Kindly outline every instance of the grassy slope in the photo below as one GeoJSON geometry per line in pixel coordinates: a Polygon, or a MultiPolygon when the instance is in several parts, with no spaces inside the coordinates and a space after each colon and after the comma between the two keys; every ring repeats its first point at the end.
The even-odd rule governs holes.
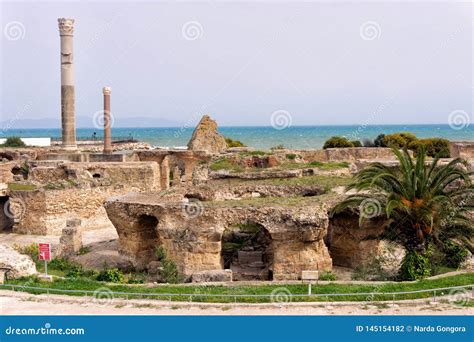
{"type": "MultiPolygon", "coordinates": [[[[34,281],[27,279],[9,281],[1,289],[10,289],[7,284],[25,285],[45,288],[94,291],[105,286],[112,291],[128,293],[114,296],[118,297],[139,298],[141,296],[134,296],[129,293],[176,294],[171,300],[182,301],[189,301],[189,294],[193,295],[192,300],[198,302],[245,302],[249,303],[270,302],[271,297],[245,297],[249,295],[269,295],[278,288],[286,288],[293,296],[291,301],[342,301],[393,300],[393,295],[384,295],[383,293],[421,290],[463,285],[474,285],[474,273],[468,273],[439,279],[426,280],[410,283],[367,284],[362,285],[352,284],[335,284],[313,285],[313,293],[318,294],[343,293],[373,293],[373,297],[369,298],[368,294],[332,297],[297,297],[293,295],[303,295],[307,293],[307,285],[300,284],[296,285],[269,285],[247,286],[240,285],[230,286],[215,285],[211,286],[197,285],[188,286],[178,285],[153,286],[116,284],[106,283],[84,279],[70,279],[56,280],[52,283],[34,281]],[[242,295],[242,297],[198,297],[197,294],[205,294],[216,295],[220,294],[235,295],[242,295]]],[[[433,297],[432,293],[398,294],[395,299],[412,299],[433,297]]],[[[31,290],[23,288],[18,290],[33,293],[45,293],[40,290],[31,290]]],[[[164,295],[151,297],[157,299],[170,299],[164,295]]],[[[449,294],[439,291],[437,296],[449,294]]],[[[77,292],[70,295],[84,295],[83,293],[77,292]]]]}

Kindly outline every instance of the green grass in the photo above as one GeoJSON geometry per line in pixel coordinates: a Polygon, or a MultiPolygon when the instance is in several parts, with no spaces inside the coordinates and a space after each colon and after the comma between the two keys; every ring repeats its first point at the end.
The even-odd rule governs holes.
{"type": "Polygon", "coordinates": [[[270,206],[279,206],[288,207],[310,205],[319,205],[330,202],[337,199],[337,195],[331,193],[314,196],[305,196],[283,197],[268,197],[246,198],[238,200],[212,201],[205,202],[203,206],[213,206],[236,207],[249,206],[253,207],[270,206]]]}
{"type": "Polygon", "coordinates": [[[340,176],[319,175],[315,175],[311,176],[297,177],[286,178],[282,178],[260,179],[256,180],[234,179],[224,179],[213,182],[227,186],[233,186],[241,184],[250,185],[315,185],[319,185],[325,189],[328,190],[338,186],[346,186],[351,182],[352,178],[349,176],[340,176]]]}
{"type": "MultiPolygon", "coordinates": [[[[397,292],[439,288],[474,284],[474,273],[467,273],[439,279],[423,280],[411,283],[395,283],[358,285],[354,284],[338,284],[312,285],[313,294],[351,293],[356,295],[328,297],[324,296],[319,297],[297,296],[307,294],[308,289],[307,285],[302,284],[280,285],[266,285],[245,286],[241,285],[229,286],[216,285],[212,286],[194,285],[189,286],[177,285],[154,286],[140,285],[113,284],[84,279],[56,279],[53,283],[41,282],[34,278],[29,278],[7,281],[0,289],[9,290],[8,284],[33,286],[43,288],[75,290],[79,292],[67,293],[70,295],[83,296],[82,290],[94,291],[105,286],[112,291],[126,293],[114,295],[116,297],[142,298],[138,295],[131,295],[130,293],[154,294],[158,295],[150,298],[161,299],[170,299],[176,301],[188,301],[191,295],[194,302],[245,302],[249,303],[270,302],[270,297],[252,297],[248,295],[270,295],[274,289],[285,287],[293,296],[292,302],[301,301],[309,302],[326,301],[367,301],[367,295],[362,293],[373,293],[372,301],[394,300],[394,296],[384,294],[388,292],[397,292]],[[212,295],[241,295],[241,297],[220,297],[212,295]],[[199,294],[206,294],[212,296],[207,297],[197,296],[199,294]],[[171,298],[165,294],[175,294],[171,298]]],[[[401,294],[395,296],[395,300],[408,299],[429,298],[434,295],[430,292],[425,293],[401,294]]],[[[34,289],[18,288],[15,290],[36,294],[44,293],[44,291],[34,289]]],[[[447,295],[449,293],[438,291],[437,296],[447,295]]],[[[55,293],[53,289],[49,293],[55,293]]]]}
{"type": "Polygon", "coordinates": [[[274,153],[271,153],[259,150],[254,150],[256,151],[250,151],[240,152],[239,155],[244,157],[249,156],[258,156],[271,155],[274,153]]]}
{"type": "Polygon", "coordinates": [[[310,176],[289,178],[285,178],[267,179],[255,181],[254,182],[259,184],[280,185],[318,185],[322,187],[327,191],[335,187],[340,186],[344,186],[348,185],[351,181],[351,177],[347,176],[335,176],[319,175],[310,176]]]}
{"type": "Polygon", "coordinates": [[[20,191],[32,191],[36,190],[36,186],[33,184],[26,184],[12,183],[8,183],[8,188],[9,190],[20,191]]]}
{"type": "Polygon", "coordinates": [[[220,158],[214,162],[210,165],[210,169],[213,171],[226,170],[234,172],[239,172],[243,171],[243,168],[228,158],[224,157],[220,158]]]}
{"type": "Polygon", "coordinates": [[[321,170],[328,171],[340,169],[349,168],[350,164],[347,162],[324,162],[315,161],[308,163],[299,163],[293,162],[283,163],[275,169],[285,170],[296,169],[313,168],[317,168],[321,170]]]}

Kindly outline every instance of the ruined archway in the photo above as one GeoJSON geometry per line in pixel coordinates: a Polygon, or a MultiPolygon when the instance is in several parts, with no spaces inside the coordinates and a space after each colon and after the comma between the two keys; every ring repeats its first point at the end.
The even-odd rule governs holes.
{"type": "Polygon", "coordinates": [[[273,280],[273,245],[271,235],[265,227],[259,224],[252,222],[245,222],[228,226],[224,231],[222,238],[221,261],[224,269],[232,269],[234,280],[273,280]]]}
{"type": "Polygon", "coordinates": [[[158,219],[154,216],[145,214],[141,214],[138,218],[133,224],[133,231],[134,239],[137,243],[136,247],[137,251],[137,260],[141,261],[145,265],[150,261],[154,259],[156,246],[159,244],[159,237],[157,229],[158,219]]]}

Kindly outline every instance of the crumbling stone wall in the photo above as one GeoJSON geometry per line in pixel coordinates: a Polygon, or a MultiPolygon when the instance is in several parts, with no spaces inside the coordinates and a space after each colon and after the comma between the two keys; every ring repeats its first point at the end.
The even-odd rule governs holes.
{"type": "Polygon", "coordinates": [[[55,167],[41,165],[31,168],[29,180],[37,184],[37,190],[27,191],[9,191],[10,197],[20,203],[21,211],[12,230],[17,233],[47,235],[59,235],[67,220],[74,218],[82,219],[84,230],[111,227],[103,205],[107,198],[131,192],[151,191],[160,189],[160,172],[158,164],[151,162],[136,163],[72,163],[60,164],[55,167]]]}
{"type": "Polygon", "coordinates": [[[474,159],[474,142],[451,142],[450,145],[450,153],[452,158],[457,158],[470,159],[474,159]]]}

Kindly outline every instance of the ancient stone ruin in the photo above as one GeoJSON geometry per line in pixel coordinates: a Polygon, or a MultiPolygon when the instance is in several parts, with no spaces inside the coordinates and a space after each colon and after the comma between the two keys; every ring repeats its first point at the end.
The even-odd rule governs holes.
{"type": "Polygon", "coordinates": [[[227,145],[224,137],[217,132],[217,123],[213,120],[207,115],[204,115],[198,124],[194,131],[191,139],[188,144],[188,149],[195,151],[205,151],[209,153],[221,153],[227,151],[227,145]]]}

